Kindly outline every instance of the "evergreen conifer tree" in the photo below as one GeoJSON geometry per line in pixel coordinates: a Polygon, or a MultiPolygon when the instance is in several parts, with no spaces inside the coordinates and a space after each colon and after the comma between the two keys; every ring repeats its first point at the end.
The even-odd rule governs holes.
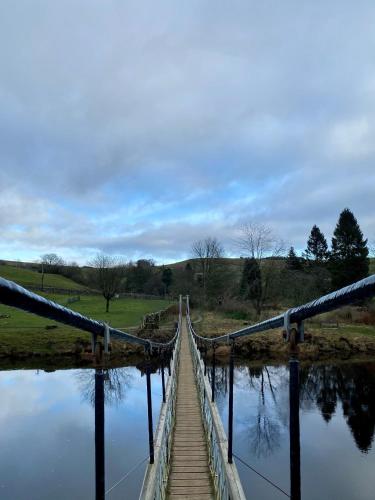
{"type": "Polygon", "coordinates": [[[262,294],[262,287],[261,272],[260,267],[258,261],[254,258],[244,258],[244,264],[240,288],[241,295],[246,299],[253,301],[257,312],[259,308],[258,303],[260,301],[262,294]]]}
{"type": "Polygon", "coordinates": [[[369,271],[369,266],[367,242],[364,238],[358,223],[352,212],[347,207],[340,214],[334,233],[332,240],[332,246],[330,262],[330,268],[332,275],[332,284],[335,289],[343,287],[366,277],[369,271]]]}
{"type": "Polygon", "coordinates": [[[286,268],[289,270],[295,271],[299,271],[303,269],[303,267],[300,259],[296,254],[293,246],[291,246],[286,261],[286,268]]]}
{"type": "Polygon", "coordinates": [[[329,256],[328,245],[323,233],[320,230],[318,226],[314,225],[311,231],[307,244],[307,248],[305,252],[306,258],[314,260],[318,263],[323,263],[327,260],[329,256]]]}

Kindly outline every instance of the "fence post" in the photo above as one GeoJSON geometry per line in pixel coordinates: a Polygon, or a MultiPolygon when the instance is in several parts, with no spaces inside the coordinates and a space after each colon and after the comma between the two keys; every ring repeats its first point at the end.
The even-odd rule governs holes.
{"type": "Polygon", "coordinates": [[[233,464],[233,406],[234,372],[234,341],[232,341],[230,358],[229,371],[229,397],[228,420],[228,463],[233,464]]]}
{"type": "Polygon", "coordinates": [[[105,446],[104,423],[104,418],[105,414],[104,407],[104,373],[102,369],[96,369],[95,372],[95,466],[96,488],[96,500],[105,500],[105,446]]]}

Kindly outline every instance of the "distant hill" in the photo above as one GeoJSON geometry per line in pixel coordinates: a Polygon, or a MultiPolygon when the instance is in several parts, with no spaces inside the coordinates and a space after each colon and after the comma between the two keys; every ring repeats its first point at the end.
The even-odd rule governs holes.
{"type": "MultiPolygon", "coordinates": [[[[13,281],[25,287],[32,286],[41,286],[41,273],[38,272],[38,265],[34,263],[7,261],[2,260],[0,266],[0,277],[13,281]]],[[[51,287],[64,289],[81,290],[86,288],[82,285],[62,275],[45,273],[44,280],[44,285],[46,288],[51,287]]],[[[242,270],[243,259],[239,258],[221,258],[220,262],[235,275],[239,278],[242,270]]],[[[172,269],[184,269],[189,262],[193,269],[197,271],[199,270],[197,259],[189,259],[167,264],[163,267],[168,267],[172,269]]],[[[370,274],[375,274],[375,258],[370,258],[370,274]]],[[[86,265],[81,268],[87,268],[86,265]]]]}
{"type": "MultiPolygon", "coordinates": [[[[24,267],[22,263],[17,263],[17,266],[13,265],[3,264],[0,265],[0,277],[13,281],[24,287],[33,286],[41,286],[41,274],[36,270],[24,267]]],[[[72,280],[57,274],[44,273],[44,287],[50,287],[64,289],[81,290],[86,288],[72,280]]]]}

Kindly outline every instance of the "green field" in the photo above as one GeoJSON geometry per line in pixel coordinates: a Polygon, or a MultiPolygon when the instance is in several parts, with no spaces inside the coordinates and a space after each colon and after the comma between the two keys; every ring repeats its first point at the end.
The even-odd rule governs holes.
{"type": "MultiPolygon", "coordinates": [[[[19,267],[7,265],[0,265],[0,277],[13,281],[22,286],[27,288],[29,286],[41,286],[42,275],[36,271],[19,267]]],[[[79,290],[84,288],[83,286],[69,279],[57,274],[44,273],[44,287],[51,287],[65,289],[79,290]]]]}
{"type": "MultiPolygon", "coordinates": [[[[78,338],[88,342],[91,336],[87,333],[11,307],[0,305],[0,354],[5,355],[14,352],[47,353],[57,353],[71,350],[78,338]],[[54,325],[53,329],[46,329],[54,325]]],[[[79,302],[67,304],[68,295],[44,295],[49,299],[92,318],[106,322],[114,327],[123,328],[137,326],[145,314],[166,308],[171,302],[164,300],[151,300],[126,298],[112,301],[110,305],[110,312],[105,314],[105,300],[100,296],[81,296],[79,302]]]]}

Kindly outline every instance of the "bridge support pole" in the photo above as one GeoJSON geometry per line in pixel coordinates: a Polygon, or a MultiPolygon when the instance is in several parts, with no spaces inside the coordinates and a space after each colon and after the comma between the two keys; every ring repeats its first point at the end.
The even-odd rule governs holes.
{"type": "Polygon", "coordinates": [[[211,383],[212,389],[212,402],[216,401],[215,400],[215,383],[216,365],[216,353],[215,355],[216,346],[217,345],[213,344],[212,367],[212,379],[211,383]]]}
{"type": "Polygon", "coordinates": [[[96,500],[105,500],[105,449],[104,418],[105,414],[104,407],[104,373],[102,369],[96,369],[95,372],[95,466],[96,488],[96,500]]]}
{"type": "Polygon", "coordinates": [[[108,324],[105,323],[104,326],[104,351],[107,355],[109,352],[110,336],[110,332],[108,324]]]}
{"type": "Polygon", "coordinates": [[[96,353],[95,352],[96,346],[97,335],[95,333],[91,333],[91,342],[92,354],[96,353]]]}
{"type": "Polygon", "coordinates": [[[162,387],[162,391],[163,403],[167,402],[166,401],[166,396],[165,383],[164,366],[164,354],[162,354],[161,359],[161,371],[162,387]]]}
{"type": "Polygon", "coordinates": [[[147,394],[148,421],[149,445],[149,463],[152,464],[154,463],[154,449],[153,426],[152,404],[151,387],[151,374],[150,365],[148,361],[147,363],[146,372],[147,394]]]}
{"type": "Polygon", "coordinates": [[[301,500],[301,482],[300,459],[300,432],[299,409],[299,370],[298,347],[297,343],[303,339],[303,323],[298,325],[298,330],[294,329],[290,330],[290,349],[289,372],[289,403],[290,409],[289,420],[290,442],[290,491],[292,500],[301,500]]]}
{"type": "Polygon", "coordinates": [[[233,340],[231,347],[230,361],[229,368],[229,392],[228,425],[228,463],[231,464],[233,463],[233,401],[234,379],[234,342],[233,340]]]}

